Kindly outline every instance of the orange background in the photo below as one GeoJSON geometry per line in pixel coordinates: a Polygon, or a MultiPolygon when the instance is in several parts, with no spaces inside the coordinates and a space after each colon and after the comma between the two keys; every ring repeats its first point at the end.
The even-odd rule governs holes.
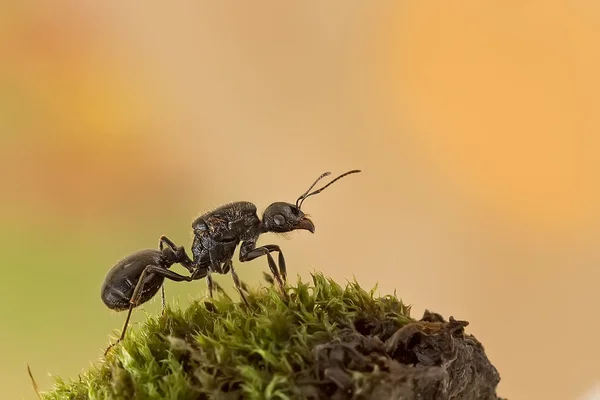
{"type": "MultiPolygon", "coordinates": [[[[66,1],[0,5],[0,166],[3,188],[0,195],[1,248],[4,259],[0,311],[1,386],[6,398],[35,398],[24,366],[29,363],[43,391],[52,388],[49,374],[72,378],[96,360],[125,317],[105,309],[98,296],[103,277],[117,259],[140,248],[155,247],[161,233],[190,248],[192,219],[205,210],[233,200],[253,200],[262,211],[272,201],[294,201],[320,173],[362,169],[304,204],[316,223],[316,234],[297,233],[289,242],[271,234],[260,239],[282,245],[292,277],[317,269],[341,281],[355,277],[367,288],[378,282],[382,295],[397,290],[418,317],[425,308],[467,321],[501,374],[500,395],[512,399],[576,399],[599,380],[600,323],[597,311],[600,256],[600,116],[600,54],[599,5],[586,1],[432,2],[379,3],[352,1],[286,3],[180,2],[170,4],[66,1]]],[[[173,305],[207,293],[205,283],[166,283],[167,297],[173,305]]],[[[256,282],[267,263],[259,259],[237,268],[242,279],[256,282]]],[[[158,299],[143,308],[154,315],[160,308],[158,299]]],[[[231,276],[220,276],[218,282],[231,286],[231,276]]],[[[133,321],[145,318],[140,310],[133,321]]]]}

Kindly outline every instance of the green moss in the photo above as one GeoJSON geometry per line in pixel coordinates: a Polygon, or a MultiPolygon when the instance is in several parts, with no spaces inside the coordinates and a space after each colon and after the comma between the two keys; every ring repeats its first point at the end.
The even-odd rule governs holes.
{"type": "Polygon", "coordinates": [[[342,286],[320,274],[313,274],[310,284],[299,279],[294,286],[288,286],[284,297],[273,285],[248,291],[249,307],[226,296],[193,302],[186,310],[168,308],[164,316],[149,318],[138,330],[130,329],[125,340],[116,346],[100,364],[72,381],[56,380],[55,389],[42,397],[47,400],[146,399],[194,400],[209,399],[295,399],[360,400],[374,399],[431,400],[498,400],[496,389],[501,377],[485,354],[483,345],[464,331],[468,323],[427,311],[419,321],[409,317],[410,308],[395,296],[375,297],[375,289],[366,292],[356,281],[342,286]]]}
{"type": "MultiPolygon", "coordinates": [[[[366,292],[356,281],[343,286],[319,274],[313,274],[310,284],[301,280],[287,289],[288,298],[283,297],[275,286],[252,289],[247,296],[251,306],[248,310],[242,303],[220,296],[212,300],[205,299],[194,302],[185,310],[167,308],[165,316],[150,318],[137,329],[129,330],[125,340],[116,346],[99,365],[80,375],[79,379],[70,381],[56,378],[54,390],[41,395],[45,399],[129,399],[192,399],[214,398],[283,399],[297,398],[309,388],[310,381],[324,375],[318,371],[319,355],[314,352],[320,345],[339,340],[349,332],[368,332],[372,336],[380,336],[384,340],[413,320],[409,316],[410,308],[394,296],[375,297],[375,289],[366,292]]],[[[355,376],[358,382],[366,380],[365,374],[377,374],[377,368],[365,371],[356,370],[355,376]]]]}

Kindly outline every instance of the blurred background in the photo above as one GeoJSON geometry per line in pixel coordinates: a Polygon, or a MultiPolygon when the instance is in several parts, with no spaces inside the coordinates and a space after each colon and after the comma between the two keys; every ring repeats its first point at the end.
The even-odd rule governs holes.
{"type": "MultiPolygon", "coordinates": [[[[99,360],[112,335],[118,334],[126,315],[105,309],[98,294],[107,270],[120,258],[141,248],[156,248],[161,233],[190,248],[192,220],[201,213],[226,202],[248,199],[262,211],[273,201],[294,201],[320,173],[363,169],[307,201],[304,207],[316,223],[316,234],[296,233],[288,240],[266,234],[259,243],[278,243],[284,250],[292,278],[318,270],[342,282],[356,277],[365,288],[378,284],[381,295],[397,291],[419,318],[425,308],[471,322],[467,330],[479,337],[502,376],[498,394],[511,399],[577,399],[589,392],[600,378],[600,320],[598,316],[600,265],[600,122],[599,4],[590,1],[420,2],[311,1],[298,3],[264,2],[82,2],[69,0],[60,2],[6,2],[0,5],[0,208],[2,265],[0,316],[0,376],[3,398],[35,399],[25,366],[28,362],[42,390],[52,389],[52,375],[73,378],[99,360]]],[[[206,283],[166,283],[167,300],[174,306],[206,294],[206,283]]],[[[268,265],[260,258],[237,268],[242,279],[257,285],[268,265]]],[[[134,323],[160,311],[159,296],[132,316],[134,323]]],[[[231,276],[218,276],[218,282],[232,288],[231,276]]]]}

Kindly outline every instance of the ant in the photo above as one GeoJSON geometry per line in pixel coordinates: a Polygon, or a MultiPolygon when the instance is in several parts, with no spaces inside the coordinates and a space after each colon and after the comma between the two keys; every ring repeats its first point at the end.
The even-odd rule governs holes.
{"type": "MultiPolygon", "coordinates": [[[[360,172],[360,170],[351,170],[339,176],[320,189],[310,192],[319,181],[331,173],[326,172],[319,176],[309,188],[297,199],[295,204],[280,202],[273,203],[265,209],[261,220],[257,213],[257,207],[251,202],[243,201],[226,204],[202,215],[193,221],[192,225],[194,236],[192,248],[193,262],[192,268],[206,275],[210,296],[213,296],[213,281],[211,273],[227,274],[231,272],[235,286],[245,303],[249,304],[242,290],[239,278],[233,266],[233,257],[237,246],[241,243],[239,258],[240,262],[247,262],[262,256],[266,256],[270,270],[282,291],[285,295],[283,280],[286,281],[287,271],[284,257],[279,246],[272,244],[256,247],[257,240],[261,234],[270,232],[275,233],[285,233],[297,230],[306,230],[314,234],[315,228],[313,223],[301,209],[303,202],[309,197],[319,193],[338,180],[347,175],[360,172]],[[271,252],[278,252],[278,265],[274,262],[271,252]]],[[[198,272],[196,278],[200,279],[198,272]]]]}
{"type": "Polygon", "coordinates": [[[315,232],[314,224],[301,209],[303,202],[309,197],[317,194],[344,176],[362,171],[352,170],[339,176],[320,189],[310,192],[319,181],[331,173],[323,173],[296,201],[295,205],[283,202],[276,202],[267,207],[263,214],[262,221],[257,214],[257,207],[252,203],[245,201],[230,203],[202,215],[193,221],[194,238],[192,247],[193,261],[182,246],[177,246],[164,235],[159,238],[159,249],[146,249],[138,251],[118,261],[108,273],[101,288],[101,299],[108,308],[117,311],[129,310],[119,339],[107,348],[105,354],[124,338],[133,309],[151,299],[161,289],[163,315],[166,307],[163,282],[165,278],[178,282],[198,280],[206,277],[211,298],[215,289],[224,293],[223,289],[212,279],[211,272],[226,274],[231,271],[235,286],[247,306],[249,304],[243,292],[245,285],[241,283],[233,265],[233,254],[241,241],[239,259],[242,263],[263,256],[267,256],[268,264],[283,293],[285,294],[283,282],[287,276],[285,260],[279,246],[273,244],[256,247],[256,242],[262,233],[285,233],[300,229],[315,232]],[[189,276],[179,274],[169,269],[175,264],[180,264],[190,272],[189,276]],[[275,251],[279,253],[278,266],[270,253],[275,251]]]}

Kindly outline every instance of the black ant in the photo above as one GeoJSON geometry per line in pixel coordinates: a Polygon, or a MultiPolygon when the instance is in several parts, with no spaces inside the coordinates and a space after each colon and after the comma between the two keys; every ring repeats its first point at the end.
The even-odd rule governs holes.
{"type": "Polygon", "coordinates": [[[331,174],[328,172],[324,173],[297,199],[295,204],[276,202],[267,207],[263,214],[262,220],[258,217],[256,206],[252,203],[244,201],[226,204],[197,218],[192,224],[194,235],[192,249],[193,261],[182,246],[177,246],[165,236],[160,236],[159,249],[146,249],[138,251],[122,259],[108,272],[101,289],[101,299],[107,307],[116,311],[129,310],[119,339],[105,351],[105,355],[115,345],[123,340],[133,309],[149,300],[161,289],[162,305],[162,313],[165,309],[164,278],[179,282],[207,278],[210,295],[213,298],[213,288],[223,291],[211,278],[211,272],[226,274],[231,271],[235,286],[245,303],[249,304],[243,292],[243,287],[233,266],[233,254],[241,241],[239,259],[242,263],[263,256],[267,257],[269,268],[285,295],[284,283],[287,276],[285,259],[279,247],[273,244],[256,247],[256,243],[260,235],[267,232],[284,233],[300,229],[315,232],[314,224],[301,209],[302,204],[308,197],[318,194],[336,181],[347,175],[360,172],[360,170],[352,170],[339,176],[320,189],[310,192],[319,180],[331,174]],[[168,269],[178,262],[190,272],[189,276],[179,274],[168,269]],[[279,253],[277,265],[270,253],[275,251],[279,253]]]}

